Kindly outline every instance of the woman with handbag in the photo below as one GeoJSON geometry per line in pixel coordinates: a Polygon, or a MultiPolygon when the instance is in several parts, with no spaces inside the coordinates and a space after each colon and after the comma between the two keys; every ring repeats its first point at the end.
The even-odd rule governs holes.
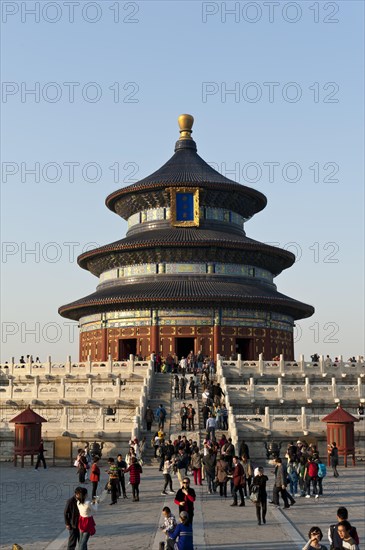
{"type": "Polygon", "coordinates": [[[217,488],[219,485],[220,496],[227,498],[227,492],[228,470],[228,464],[223,458],[220,453],[217,454],[216,473],[216,480],[217,488]]]}
{"type": "Polygon", "coordinates": [[[256,507],[256,514],[258,522],[258,525],[261,525],[261,514],[263,524],[266,524],[267,502],[267,498],[266,485],[268,478],[264,473],[264,468],[259,466],[258,471],[258,475],[255,476],[253,480],[252,491],[250,496],[251,500],[255,503],[256,507]]]}

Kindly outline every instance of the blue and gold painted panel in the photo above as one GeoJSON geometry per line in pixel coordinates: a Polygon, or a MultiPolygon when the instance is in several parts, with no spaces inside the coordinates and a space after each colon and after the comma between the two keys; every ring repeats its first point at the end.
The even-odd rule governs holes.
{"type": "Polygon", "coordinates": [[[170,188],[171,214],[170,219],[173,226],[180,227],[188,227],[199,226],[199,188],[170,188]]]}

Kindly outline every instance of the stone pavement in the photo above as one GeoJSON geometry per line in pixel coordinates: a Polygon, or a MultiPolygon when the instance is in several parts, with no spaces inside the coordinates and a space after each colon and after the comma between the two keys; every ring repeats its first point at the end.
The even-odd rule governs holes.
{"type": "MultiPolygon", "coordinates": [[[[297,550],[304,546],[308,529],[313,525],[319,525],[325,533],[323,544],[327,543],[327,526],[335,520],[335,513],[338,505],[344,505],[349,509],[350,519],[358,529],[361,543],[365,543],[364,499],[365,483],[365,469],[363,463],[353,468],[340,468],[340,476],[337,480],[329,475],[324,479],[324,497],[317,499],[297,498],[296,504],[287,511],[268,505],[267,525],[257,526],[254,506],[248,500],[245,508],[230,508],[231,498],[221,500],[218,495],[208,495],[206,485],[196,488],[197,493],[196,514],[194,525],[195,542],[198,550],[238,549],[257,550],[297,550]]],[[[25,550],[61,550],[66,548],[66,535],[63,522],[63,510],[65,501],[78,484],[75,469],[68,467],[58,467],[36,472],[28,466],[23,469],[14,467],[10,464],[1,464],[0,497],[1,529],[0,550],[9,550],[14,542],[22,545],[25,550]]],[[[140,502],[134,503],[131,499],[119,501],[117,506],[109,507],[110,497],[105,494],[96,515],[97,533],[89,541],[89,550],[107,550],[111,549],[150,550],[158,549],[160,514],[163,505],[170,505],[175,514],[177,509],[173,502],[173,496],[164,497],[160,495],[163,478],[156,466],[145,466],[141,484],[140,502]]],[[[106,460],[102,458],[101,469],[103,473],[101,487],[106,483],[106,460]]],[[[268,487],[271,492],[273,476],[270,466],[266,472],[269,477],[268,487]]],[[[178,488],[177,478],[173,477],[174,489],[178,488]]]]}

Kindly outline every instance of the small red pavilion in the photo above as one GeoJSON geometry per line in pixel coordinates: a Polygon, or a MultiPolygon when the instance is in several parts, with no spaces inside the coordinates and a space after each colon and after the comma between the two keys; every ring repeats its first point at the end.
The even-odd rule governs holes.
{"type": "MultiPolygon", "coordinates": [[[[355,465],[355,448],[354,427],[354,423],[359,421],[358,419],[346,411],[339,405],[336,409],[321,420],[327,424],[327,442],[329,446],[332,442],[336,442],[338,449],[338,455],[344,457],[344,464],[347,468],[347,456],[352,454],[352,464],[355,465]]],[[[330,457],[328,454],[328,465],[330,465],[330,457]]]]}
{"type": "Polygon", "coordinates": [[[21,456],[21,467],[24,468],[24,458],[27,454],[31,456],[31,463],[33,466],[34,459],[34,455],[38,453],[41,437],[41,426],[43,422],[47,422],[48,421],[36,413],[29,407],[9,421],[15,424],[14,459],[14,465],[17,466],[17,456],[21,456]]]}

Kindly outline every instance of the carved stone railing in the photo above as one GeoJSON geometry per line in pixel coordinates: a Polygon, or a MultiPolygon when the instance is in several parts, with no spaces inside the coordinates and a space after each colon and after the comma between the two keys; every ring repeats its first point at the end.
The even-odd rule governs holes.
{"type": "Polygon", "coordinates": [[[329,403],[333,402],[337,403],[342,400],[356,399],[359,402],[365,402],[365,385],[362,377],[357,377],[357,384],[348,384],[338,383],[335,377],[331,378],[331,383],[315,384],[311,384],[308,376],[304,379],[302,384],[286,384],[280,376],[275,384],[255,384],[253,378],[250,379],[248,384],[243,385],[237,384],[230,384],[226,385],[232,402],[241,401],[253,403],[262,400],[277,400],[283,403],[286,401],[297,401],[310,403],[315,402],[319,399],[329,403]]]}
{"type": "Polygon", "coordinates": [[[308,376],[314,374],[325,376],[333,376],[335,377],[350,375],[365,376],[365,364],[364,359],[360,357],[354,362],[343,361],[340,355],[339,360],[335,363],[321,356],[318,362],[314,362],[306,361],[302,354],[298,361],[285,361],[281,354],[279,361],[265,361],[260,353],[258,361],[242,360],[239,354],[237,360],[227,360],[223,359],[218,356],[218,360],[223,370],[228,372],[233,375],[243,376],[252,375],[261,376],[270,375],[284,376],[287,374],[298,374],[304,376],[308,376]]]}
{"type": "Polygon", "coordinates": [[[111,355],[107,361],[100,362],[92,361],[91,358],[83,362],[73,362],[70,356],[63,362],[54,362],[50,356],[46,362],[39,363],[29,362],[24,364],[15,362],[13,357],[9,363],[0,363],[0,373],[11,375],[16,377],[30,375],[34,376],[48,374],[46,375],[62,376],[67,374],[72,375],[101,374],[108,373],[125,376],[129,375],[133,373],[139,374],[148,368],[151,362],[150,360],[138,360],[131,354],[128,361],[112,361],[111,355]]]}

